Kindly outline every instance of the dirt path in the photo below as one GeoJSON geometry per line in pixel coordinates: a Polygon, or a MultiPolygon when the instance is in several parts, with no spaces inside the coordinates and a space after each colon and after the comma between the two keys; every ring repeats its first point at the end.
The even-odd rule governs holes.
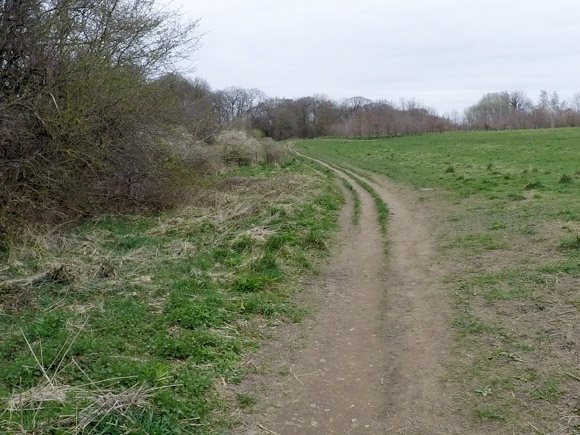
{"type": "Polygon", "coordinates": [[[450,300],[442,283],[443,273],[433,249],[433,224],[424,205],[419,201],[417,192],[375,176],[373,186],[388,205],[391,214],[389,224],[389,256],[384,255],[384,241],[379,228],[373,199],[349,175],[348,171],[333,169],[338,176],[347,179],[361,196],[361,213],[360,226],[353,226],[349,215],[343,213],[344,244],[323,279],[326,303],[317,315],[317,322],[311,325],[303,345],[291,358],[292,363],[288,380],[275,386],[276,393],[269,396],[271,414],[246,433],[309,434],[370,434],[389,433],[414,434],[475,433],[462,423],[441,379],[446,359],[450,354],[450,300]]]}

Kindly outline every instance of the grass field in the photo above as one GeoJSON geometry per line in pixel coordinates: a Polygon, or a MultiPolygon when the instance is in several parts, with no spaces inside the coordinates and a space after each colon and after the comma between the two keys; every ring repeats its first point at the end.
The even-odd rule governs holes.
{"type": "Polygon", "coordinates": [[[299,142],[295,147],[303,152],[346,168],[362,168],[423,189],[436,189],[444,198],[440,204],[445,220],[438,243],[440,255],[446,259],[449,290],[455,305],[453,318],[448,326],[455,331],[455,348],[446,380],[454,385],[458,409],[464,410],[482,425],[507,433],[580,433],[580,129],[555,129],[551,130],[452,133],[367,140],[324,139],[299,142]]]}
{"type": "Polygon", "coordinates": [[[62,433],[86,431],[92,433],[227,433],[232,409],[251,407],[256,400],[246,394],[236,394],[236,386],[248,369],[240,363],[245,352],[255,348],[266,337],[267,326],[283,321],[300,321],[306,309],[293,303],[292,295],[299,290],[299,281],[328,250],[328,242],[337,227],[337,212],[342,200],[335,182],[296,160],[279,168],[250,167],[207,180],[199,188],[191,205],[172,213],[147,217],[111,216],[84,223],[68,232],[32,237],[30,243],[2,252],[0,295],[0,387],[1,406],[0,432],[62,433]]]}

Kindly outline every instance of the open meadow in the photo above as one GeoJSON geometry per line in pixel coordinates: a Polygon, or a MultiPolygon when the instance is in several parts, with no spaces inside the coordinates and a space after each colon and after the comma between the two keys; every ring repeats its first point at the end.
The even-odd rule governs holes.
{"type": "Polygon", "coordinates": [[[456,415],[475,420],[478,433],[580,433],[580,129],[553,129],[492,132],[462,132],[362,140],[322,139],[299,142],[295,147],[302,152],[371,179],[383,176],[413,187],[424,201],[437,209],[432,218],[440,228],[436,235],[436,246],[453,310],[448,326],[453,332],[452,352],[445,361],[446,373],[440,380],[450,387],[456,415]]]}

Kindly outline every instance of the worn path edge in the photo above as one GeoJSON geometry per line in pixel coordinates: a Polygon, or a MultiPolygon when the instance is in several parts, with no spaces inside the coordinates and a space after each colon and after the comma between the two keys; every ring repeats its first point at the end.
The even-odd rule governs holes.
{"type": "Polygon", "coordinates": [[[302,346],[290,356],[290,373],[267,392],[268,410],[262,417],[262,423],[249,425],[245,433],[364,433],[376,434],[390,432],[406,434],[449,433],[476,433],[458,407],[452,389],[442,380],[447,362],[452,352],[452,338],[450,329],[451,303],[448,290],[443,283],[446,268],[434,249],[437,211],[432,202],[420,201],[420,193],[375,174],[369,183],[388,205],[390,212],[388,237],[389,257],[383,255],[383,243],[372,198],[355,181],[348,170],[331,166],[320,160],[312,159],[330,169],[353,185],[361,197],[361,226],[353,226],[345,212],[342,217],[343,239],[342,247],[319,284],[326,301],[316,316],[317,322],[310,326],[302,346]]]}

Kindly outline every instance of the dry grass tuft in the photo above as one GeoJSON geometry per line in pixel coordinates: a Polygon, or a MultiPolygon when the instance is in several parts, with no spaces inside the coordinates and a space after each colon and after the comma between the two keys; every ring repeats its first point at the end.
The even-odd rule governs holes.
{"type": "Polygon", "coordinates": [[[266,163],[270,165],[278,165],[282,163],[287,160],[288,156],[288,152],[286,149],[272,141],[272,142],[263,143],[266,163]]]}
{"type": "Polygon", "coordinates": [[[7,413],[16,414],[26,411],[38,411],[51,402],[76,404],[78,411],[75,415],[62,416],[60,424],[69,429],[70,433],[82,433],[92,424],[101,421],[107,416],[113,413],[124,416],[131,409],[143,409],[149,406],[152,393],[159,388],[146,388],[141,385],[135,385],[122,392],[115,392],[110,388],[119,380],[111,380],[109,385],[100,388],[96,383],[89,384],[97,390],[91,390],[86,387],[73,386],[57,383],[53,378],[50,382],[46,381],[28,390],[12,396],[8,401],[7,413]]]}
{"type": "MultiPolygon", "coordinates": [[[[66,364],[67,355],[79,334],[86,326],[88,319],[82,324],[75,324],[70,327],[77,329],[76,334],[67,340],[59,353],[60,358],[53,361],[47,369],[33,349],[26,336],[22,333],[27,344],[43,375],[39,384],[25,391],[13,394],[7,401],[5,412],[11,415],[18,414],[28,411],[39,411],[49,404],[55,402],[72,405],[77,411],[74,415],[63,415],[60,421],[61,429],[66,429],[67,433],[82,433],[92,424],[101,422],[104,418],[113,413],[125,417],[127,412],[131,409],[144,409],[150,405],[150,399],[153,392],[162,388],[169,388],[173,386],[147,388],[142,385],[136,384],[120,392],[118,387],[119,381],[135,378],[133,377],[115,378],[98,381],[93,381],[72,357],[66,364]],[[69,365],[74,365],[83,373],[88,382],[84,384],[73,386],[61,381],[59,375],[62,370],[69,365]]],[[[39,355],[43,355],[41,346],[39,355]]]]}

